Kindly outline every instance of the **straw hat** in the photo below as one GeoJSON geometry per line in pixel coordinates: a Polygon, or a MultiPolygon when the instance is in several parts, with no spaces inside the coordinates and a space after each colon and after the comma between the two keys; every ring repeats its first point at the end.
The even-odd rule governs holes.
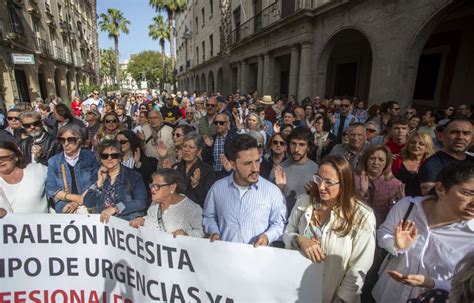
{"type": "Polygon", "coordinates": [[[264,95],[261,101],[260,102],[261,104],[268,105],[273,105],[274,103],[271,96],[269,95],[264,95]]]}

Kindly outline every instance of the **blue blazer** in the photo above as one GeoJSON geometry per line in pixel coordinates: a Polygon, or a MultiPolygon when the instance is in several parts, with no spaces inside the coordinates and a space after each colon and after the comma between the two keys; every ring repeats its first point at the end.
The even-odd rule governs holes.
{"type": "MultiPolygon", "coordinates": [[[[141,176],[138,172],[127,167],[121,164],[120,172],[115,181],[116,185],[114,194],[116,199],[112,202],[116,205],[122,203],[125,208],[118,214],[115,216],[127,220],[135,219],[133,218],[144,216],[147,206],[147,202],[148,196],[146,188],[141,176]]],[[[101,213],[105,206],[106,193],[109,191],[111,186],[109,177],[104,182],[102,189],[98,188],[95,183],[88,190],[84,197],[84,205],[90,208],[95,208],[97,213],[101,213]]]]}
{"type": "MultiPolygon", "coordinates": [[[[65,167],[64,173],[65,172],[67,186],[70,191],[72,187],[71,175],[63,152],[62,152],[52,157],[48,160],[48,170],[46,182],[46,190],[48,197],[54,200],[55,204],[54,206],[57,213],[61,213],[67,202],[53,198],[58,192],[65,189],[64,181],[61,167],[63,163],[65,167]]],[[[76,179],[76,183],[79,194],[83,194],[90,186],[96,182],[98,170],[100,165],[92,151],[84,149],[81,149],[78,162],[74,167],[74,172],[76,179]]]]}

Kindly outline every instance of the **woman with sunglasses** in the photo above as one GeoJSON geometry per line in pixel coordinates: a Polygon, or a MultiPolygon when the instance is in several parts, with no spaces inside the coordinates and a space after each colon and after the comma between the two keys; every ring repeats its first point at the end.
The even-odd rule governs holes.
{"type": "Polygon", "coordinates": [[[102,120],[102,124],[98,131],[97,130],[96,136],[94,142],[100,143],[101,141],[106,140],[114,140],[119,132],[124,129],[122,123],[120,123],[118,115],[114,112],[113,111],[105,113],[105,114],[102,120]]]}
{"type": "MultiPolygon", "coordinates": [[[[262,120],[259,115],[255,111],[251,111],[249,115],[247,117],[244,124],[245,124],[245,128],[241,128],[239,132],[239,133],[244,134],[242,133],[247,133],[250,131],[255,131],[261,133],[264,139],[264,143],[265,145],[267,139],[267,135],[264,129],[264,125],[262,120]]],[[[239,127],[239,125],[236,126],[239,127]]]]}
{"type": "Polygon", "coordinates": [[[84,196],[84,204],[96,212],[101,214],[100,218],[101,222],[108,222],[111,216],[115,216],[128,221],[137,217],[143,216],[146,210],[148,197],[145,185],[141,176],[139,173],[121,164],[122,157],[123,155],[121,145],[118,141],[112,140],[105,140],[96,147],[96,154],[101,164],[97,174],[97,181],[89,187],[84,196]]]}
{"type": "Polygon", "coordinates": [[[199,122],[197,118],[196,117],[196,111],[194,107],[190,106],[187,106],[185,110],[185,118],[183,118],[178,121],[178,125],[187,125],[192,127],[194,131],[197,131],[199,127],[199,122]]]}
{"type": "Polygon", "coordinates": [[[269,155],[268,160],[272,166],[273,167],[275,167],[279,165],[284,161],[285,161],[287,157],[287,153],[286,135],[282,133],[275,133],[270,137],[269,142],[269,155]]]}
{"type": "Polygon", "coordinates": [[[153,174],[153,181],[150,185],[152,196],[152,203],[147,212],[146,216],[137,218],[129,222],[130,226],[137,228],[141,226],[149,227],[157,229],[161,231],[173,234],[175,237],[179,235],[189,236],[202,238],[204,234],[202,223],[202,208],[185,195],[186,185],[184,178],[177,170],[167,168],[159,170],[153,174]]]}
{"type": "Polygon", "coordinates": [[[47,173],[47,168],[43,165],[39,163],[28,163],[15,143],[8,141],[2,141],[0,144],[0,219],[9,212],[16,213],[48,213],[48,203],[46,193],[44,189],[47,173]]]}
{"type": "Polygon", "coordinates": [[[92,151],[81,148],[86,136],[83,128],[73,124],[62,127],[58,133],[58,143],[62,146],[63,152],[51,157],[48,162],[48,176],[46,182],[46,190],[49,197],[54,200],[54,206],[57,213],[75,213],[80,205],[79,212],[85,212],[83,205],[83,195],[86,191],[96,180],[97,176],[97,172],[100,166],[95,157],[92,151]]]}
{"type": "Polygon", "coordinates": [[[283,238],[286,248],[299,250],[303,252],[305,256],[314,262],[324,262],[322,302],[360,302],[360,295],[364,282],[365,275],[371,266],[375,248],[375,216],[370,208],[355,198],[354,191],[354,182],[351,165],[343,156],[335,155],[324,158],[319,167],[318,173],[314,175],[315,185],[309,195],[305,195],[298,198],[290,216],[283,238]]]}

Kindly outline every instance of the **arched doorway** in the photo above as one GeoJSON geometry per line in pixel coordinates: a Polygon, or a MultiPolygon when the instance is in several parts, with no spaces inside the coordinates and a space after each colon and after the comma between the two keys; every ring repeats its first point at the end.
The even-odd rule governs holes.
{"type": "Polygon", "coordinates": [[[47,80],[46,67],[42,64],[41,64],[38,69],[38,81],[40,92],[40,96],[44,99],[48,97],[47,88],[47,80]]]}
{"type": "Polygon", "coordinates": [[[364,34],[357,30],[353,29],[344,29],[334,34],[329,40],[322,51],[318,65],[324,74],[325,72],[325,96],[355,96],[367,101],[369,94],[372,64],[372,51],[370,43],[364,34]]]}
{"type": "Polygon", "coordinates": [[[195,91],[199,91],[201,90],[199,76],[196,76],[195,81],[195,91]]]}
{"type": "Polygon", "coordinates": [[[209,72],[208,81],[208,92],[211,93],[215,93],[214,78],[213,72],[211,71],[209,72]]]}
{"type": "Polygon", "coordinates": [[[216,90],[222,93],[223,91],[223,69],[221,68],[219,68],[217,73],[216,90]]]}
{"type": "Polygon", "coordinates": [[[202,74],[201,79],[201,85],[200,87],[202,92],[206,91],[207,86],[206,83],[206,78],[205,74],[202,74]]]}
{"type": "Polygon", "coordinates": [[[74,85],[74,81],[73,72],[69,71],[67,71],[66,74],[66,80],[67,96],[68,100],[71,100],[71,95],[72,97],[73,92],[75,89],[74,85]]]}
{"type": "Polygon", "coordinates": [[[474,93],[471,87],[474,82],[474,74],[470,71],[474,70],[474,61],[472,57],[474,50],[474,1],[458,1],[442,9],[429,20],[419,32],[407,54],[407,66],[416,66],[416,68],[406,69],[406,81],[411,87],[405,91],[405,98],[413,102],[414,106],[421,109],[426,107],[435,108],[442,108],[451,105],[460,105],[474,99],[474,93]]]}

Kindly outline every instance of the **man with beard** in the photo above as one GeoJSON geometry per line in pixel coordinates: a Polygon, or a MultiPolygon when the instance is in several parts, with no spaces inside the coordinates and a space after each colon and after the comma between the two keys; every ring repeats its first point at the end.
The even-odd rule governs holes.
{"type": "Polygon", "coordinates": [[[55,155],[58,150],[58,143],[56,138],[47,133],[44,128],[41,115],[39,112],[28,111],[21,114],[20,118],[22,126],[28,135],[28,137],[21,140],[19,146],[25,157],[28,163],[40,163],[47,166],[48,164],[48,159],[55,155]]]}
{"type": "Polygon", "coordinates": [[[314,175],[318,169],[318,165],[313,161],[308,158],[312,143],[312,134],[309,129],[302,127],[297,127],[290,133],[287,139],[287,145],[289,149],[289,158],[276,167],[271,171],[269,179],[275,183],[281,190],[286,198],[288,210],[289,215],[297,199],[300,195],[306,194],[309,189],[314,175]]]}
{"type": "Polygon", "coordinates": [[[474,157],[473,157],[466,153],[472,143],[473,137],[473,122],[466,118],[455,118],[447,123],[441,136],[443,141],[444,147],[429,158],[421,165],[418,174],[418,178],[422,195],[428,195],[434,187],[440,171],[449,164],[455,162],[465,162],[474,161],[474,157]]]}
{"type": "Polygon", "coordinates": [[[286,221],[286,211],[285,200],[279,189],[272,183],[259,176],[260,168],[260,156],[257,141],[247,134],[235,136],[226,146],[226,155],[229,160],[234,172],[230,175],[216,182],[211,188],[206,198],[203,215],[203,224],[205,232],[210,235],[210,241],[220,240],[232,242],[252,244],[256,247],[265,246],[279,239],[282,234],[286,221]]]}

